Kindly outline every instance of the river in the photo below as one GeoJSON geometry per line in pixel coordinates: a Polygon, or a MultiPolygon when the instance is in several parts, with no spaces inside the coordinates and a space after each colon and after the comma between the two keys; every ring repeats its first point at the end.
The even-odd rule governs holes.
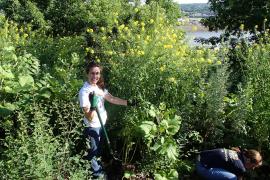
{"type": "Polygon", "coordinates": [[[186,39],[188,43],[192,46],[198,46],[202,44],[199,43],[194,41],[195,38],[209,38],[215,36],[215,37],[219,37],[222,33],[222,31],[213,32],[207,31],[196,31],[192,32],[186,32],[186,39]]]}

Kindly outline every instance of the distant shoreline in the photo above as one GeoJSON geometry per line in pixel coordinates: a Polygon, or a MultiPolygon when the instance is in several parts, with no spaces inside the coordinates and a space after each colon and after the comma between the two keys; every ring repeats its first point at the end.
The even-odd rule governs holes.
{"type": "Polygon", "coordinates": [[[180,29],[184,30],[186,32],[192,32],[205,31],[205,32],[209,31],[209,29],[201,24],[200,21],[203,18],[190,18],[186,17],[188,18],[183,18],[179,19],[179,23],[180,21],[181,25],[179,25],[180,29]]]}

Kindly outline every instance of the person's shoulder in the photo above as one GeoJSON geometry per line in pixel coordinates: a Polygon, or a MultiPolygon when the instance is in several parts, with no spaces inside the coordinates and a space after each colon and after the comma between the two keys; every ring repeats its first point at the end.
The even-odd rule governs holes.
{"type": "Polygon", "coordinates": [[[84,83],[79,92],[79,93],[90,92],[91,90],[91,86],[88,82],[84,82],[84,83]]]}

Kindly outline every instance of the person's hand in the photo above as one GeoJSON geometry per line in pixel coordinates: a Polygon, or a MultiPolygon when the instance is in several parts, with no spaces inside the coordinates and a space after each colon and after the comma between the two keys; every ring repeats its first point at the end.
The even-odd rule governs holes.
{"type": "Polygon", "coordinates": [[[130,99],[128,100],[127,101],[127,106],[138,106],[139,105],[139,101],[136,99],[130,99]]]}
{"type": "Polygon", "coordinates": [[[98,102],[98,99],[96,95],[95,96],[95,92],[90,92],[89,96],[89,100],[91,105],[90,109],[91,111],[96,110],[98,102]]]}

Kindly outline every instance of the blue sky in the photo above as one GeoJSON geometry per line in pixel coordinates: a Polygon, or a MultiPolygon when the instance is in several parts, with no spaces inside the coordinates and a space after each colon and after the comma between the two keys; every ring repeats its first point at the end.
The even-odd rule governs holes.
{"type": "Polygon", "coordinates": [[[206,3],[209,1],[207,0],[173,0],[176,2],[180,4],[184,4],[193,3],[206,3]]]}

